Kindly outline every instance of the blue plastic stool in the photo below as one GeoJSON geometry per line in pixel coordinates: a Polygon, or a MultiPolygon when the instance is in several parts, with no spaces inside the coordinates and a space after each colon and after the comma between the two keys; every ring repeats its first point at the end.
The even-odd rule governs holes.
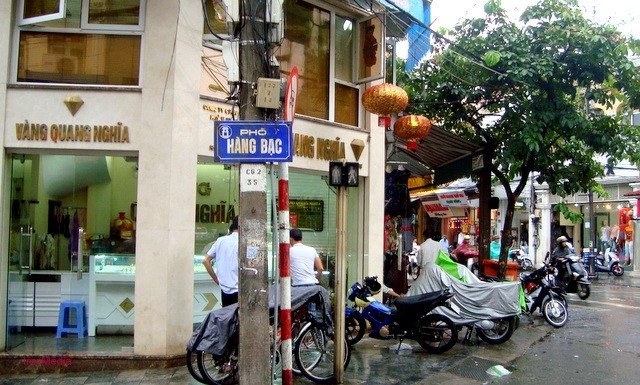
{"type": "Polygon", "coordinates": [[[56,338],[61,338],[63,333],[74,333],[78,335],[78,338],[83,338],[88,332],[86,317],[86,307],[84,301],[62,301],[60,305],[59,315],[56,338]],[[70,313],[71,309],[75,309],[76,313],[76,321],[75,325],[70,325],[70,313]]]}

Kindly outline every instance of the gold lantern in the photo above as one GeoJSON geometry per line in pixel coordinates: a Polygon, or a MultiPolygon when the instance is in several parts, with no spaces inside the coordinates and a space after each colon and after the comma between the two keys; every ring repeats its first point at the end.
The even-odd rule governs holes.
{"type": "MultiPolygon", "coordinates": [[[[384,83],[368,88],[363,94],[361,100],[365,110],[371,113],[387,117],[391,115],[396,114],[404,110],[408,104],[408,94],[400,87],[392,84],[384,83]]],[[[390,126],[390,119],[387,118],[385,126],[390,126]]]]}
{"type": "Polygon", "coordinates": [[[394,133],[397,137],[407,140],[407,149],[414,151],[418,149],[418,140],[425,138],[429,134],[431,127],[431,122],[426,117],[418,115],[406,115],[397,120],[394,125],[394,133]]]}

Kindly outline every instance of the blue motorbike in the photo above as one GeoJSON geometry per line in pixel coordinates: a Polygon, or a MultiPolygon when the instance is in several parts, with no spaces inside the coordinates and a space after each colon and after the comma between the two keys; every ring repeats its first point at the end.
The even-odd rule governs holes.
{"type": "Polygon", "coordinates": [[[352,285],[348,297],[350,301],[354,302],[355,306],[346,309],[346,327],[347,343],[352,345],[358,342],[364,335],[366,328],[366,320],[370,323],[372,329],[368,337],[382,340],[395,339],[401,342],[405,339],[411,339],[417,341],[422,348],[431,353],[439,354],[448,351],[456,344],[458,337],[458,329],[452,320],[446,316],[439,314],[428,314],[438,306],[449,306],[450,299],[454,296],[448,290],[444,290],[396,299],[394,303],[396,309],[391,308],[376,300],[373,296],[380,291],[381,286],[376,277],[366,277],[364,286],[357,282],[352,285]]]}

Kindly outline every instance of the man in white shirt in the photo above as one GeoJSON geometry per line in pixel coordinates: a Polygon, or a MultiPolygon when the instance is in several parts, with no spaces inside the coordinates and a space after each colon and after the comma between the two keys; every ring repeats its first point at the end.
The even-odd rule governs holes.
{"type": "Polygon", "coordinates": [[[436,258],[441,250],[440,244],[432,239],[435,235],[434,231],[430,229],[424,229],[423,234],[425,240],[420,246],[420,250],[417,257],[418,261],[421,271],[425,268],[427,264],[431,263],[435,263],[436,258]]]}
{"type": "Polygon", "coordinates": [[[322,275],[323,267],[322,262],[315,248],[302,244],[302,232],[298,229],[290,229],[290,269],[292,286],[301,286],[318,284],[319,280],[322,275]]]}
{"type": "Polygon", "coordinates": [[[236,215],[233,219],[229,229],[230,233],[225,236],[219,237],[211,247],[204,259],[203,264],[215,283],[218,284],[221,290],[221,297],[222,307],[227,306],[238,302],[238,218],[236,215]],[[216,264],[217,272],[213,271],[212,262],[215,258],[216,264]]]}
{"type": "Polygon", "coordinates": [[[444,236],[443,234],[441,238],[439,241],[441,248],[445,253],[449,254],[450,250],[449,249],[449,241],[446,234],[444,236]]]}

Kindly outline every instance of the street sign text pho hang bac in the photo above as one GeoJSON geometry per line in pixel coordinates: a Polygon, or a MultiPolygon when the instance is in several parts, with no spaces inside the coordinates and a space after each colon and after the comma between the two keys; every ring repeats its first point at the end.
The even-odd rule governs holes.
{"type": "Polygon", "coordinates": [[[284,162],[291,162],[293,158],[293,146],[291,121],[262,121],[248,120],[246,121],[214,121],[214,160],[218,162],[241,163],[284,162]]]}

